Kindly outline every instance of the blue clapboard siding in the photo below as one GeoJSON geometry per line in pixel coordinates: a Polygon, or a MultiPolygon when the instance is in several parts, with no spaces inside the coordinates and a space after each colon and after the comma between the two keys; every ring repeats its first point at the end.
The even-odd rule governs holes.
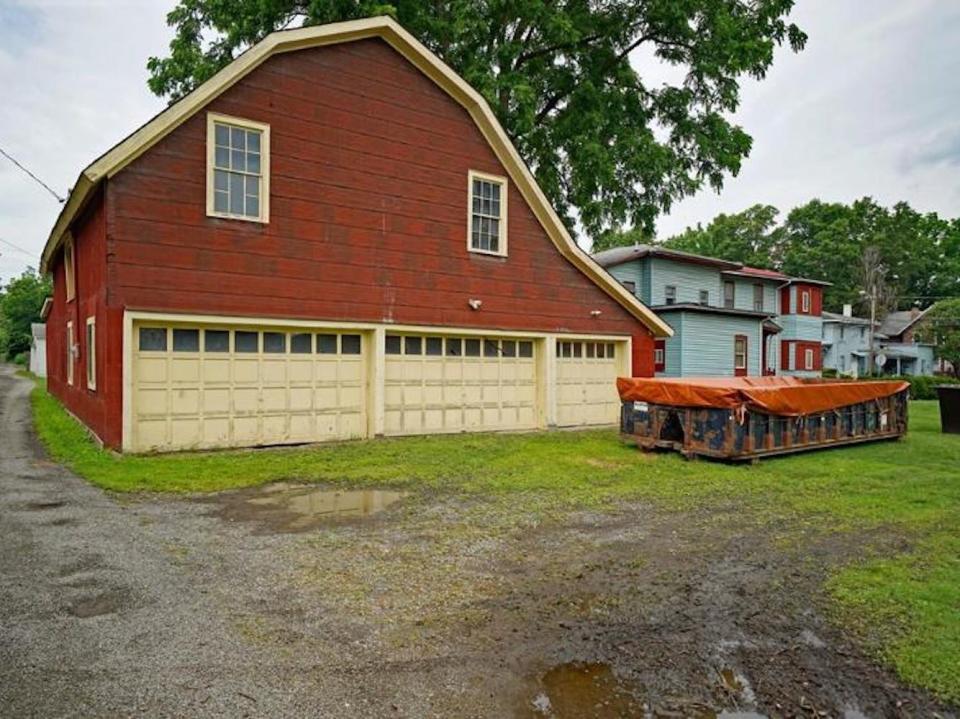
{"type": "Polygon", "coordinates": [[[665,371],[656,375],[665,377],[690,376],[734,376],[734,339],[736,335],[748,336],[748,375],[761,375],[761,357],[762,325],[760,319],[734,317],[723,315],[694,312],[669,312],[661,315],[675,329],[675,335],[666,341],[665,371]]]}
{"type": "Polygon", "coordinates": [[[696,264],[677,262],[661,258],[648,258],[643,261],[649,265],[650,277],[650,304],[656,306],[665,304],[665,287],[671,285],[677,288],[677,303],[699,303],[699,292],[706,289],[709,293],[709,305],[719,306],[723,303],[720,294],[720,276],[717,269],[696,264]]]}
{"type": "Polygon", "coordinates": [[[645,261],[639,260],[622,264],[609,268],[610,274],[620,282],[632,282],[635,286],[635,294],[644,304],[649,304],[649,283],[647,280],[647,274],[644,270],[645,261]]]}
{"type": "Polygon", "coordinates": [[[783,339],[820,342],[822,339],[822,318],[817,316],[801,315],[792,314],[780,316],[777,321],[783,328],[783,339]]]}

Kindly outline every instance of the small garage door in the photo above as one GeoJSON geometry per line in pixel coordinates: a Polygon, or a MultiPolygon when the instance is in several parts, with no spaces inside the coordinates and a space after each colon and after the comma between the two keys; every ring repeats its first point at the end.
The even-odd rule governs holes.
{"type": "Polygon", "coordinates": [[[136,451],[223,447],[308,442],[366,436],[365,393],[365,357],[367,338],[360,334],[344,332],[178,325],[174,326],[139,325],[134,327],[133,368],[133,440],[136,451]]]}
{"type": "Polygon", "coordinates": [[[558,340],[556,345],[557,409],[557,426],[574,426],[614,424],[619,420],[620,402],[616,387],[616,381],[620,368],[620,354],[626,352],[626,343],[603,342],[576,340],[558,340]]]}
{"type": "Polygon", "coordinates": [[[535,428],[538,424],[536,405],[536,370],[533,341],[500,337],[447,337],[406,334],[388,334],[386,338],[385,411],[385,433],[391,435],[472,431],[516,430],[535,428]]]}

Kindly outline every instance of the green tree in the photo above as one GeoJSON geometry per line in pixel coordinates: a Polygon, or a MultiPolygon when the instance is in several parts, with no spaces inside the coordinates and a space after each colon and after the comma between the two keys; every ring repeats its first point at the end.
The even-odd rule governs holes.
{"type": "Polygon", "coordinates": [[[34,322],[40,322],[40,313],[44,300],[52,291],[52,285],[49,278],[42,278],[32,268],[28,268],[21,276],[10,281],[0,296],[0,355],[9,360],[30,349],[32,338],[30,325],[34,322]]]}
{"type": "Polygon", "coordinates": [[[689,228],[682,233],[666,240],[663,245],[677,250],[739,262],[750,266],[771,268],[778,265],[781,251],[777,221],[779,210],[772,206],[758,204],[740,213],[719,215],[705,227],[699,225],[695,228],[689,228]]]}
{"type": "Polygon", "coordinates": [[[477,89],[487,100],[569,228],[576,218],[592,238],[624,223],[652,231],[656,215],[707,184],[719,190],[727,174],[736,174],[751,148],[751,136],[727,119],[740,103],[740,81],[745,77],[762,78],[772,64],[775,48],[783,44],[799,52],[807,38],[796,25],[786,22],[795,0],[563,0],[554,3],[541,0],[437,0],[397,0],[391,5],[367,0],[181,0],[166,19],[176,32],[167,57],[148,59],[151,91],[175,101],[202,82],[272,30],[389,13],[477,89]],[[631,55],[644,63],[665,63],[681,70],[677,82],[647,81],[630,64],[631,55]]]}
{"type": "Polygon", "coordinates": [[[954,376],[960,378],[960,298],[940,301],[928,311],[919,326],[917,334],[920,340],[934,344],[936,356],[950,362],[953,368],[954,376]]]}

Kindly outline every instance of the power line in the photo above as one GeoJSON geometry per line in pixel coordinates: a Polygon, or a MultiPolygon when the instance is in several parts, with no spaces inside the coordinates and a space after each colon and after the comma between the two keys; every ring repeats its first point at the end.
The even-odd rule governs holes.
{"type": "Polygon", "coordinates": [[[36,259],[36,254],[14,244],[0,237],[0,242],[21,253],[31,258],[32,259],[36,259]]]}
{"type": "Polygon", "coordinates": [[[57,193],[47,184],[8,153],[0,146],[0,153],[37,183],[41,186],[61,203],[61,204],[65,202],[65,198],[62,197],[57,193]]]}

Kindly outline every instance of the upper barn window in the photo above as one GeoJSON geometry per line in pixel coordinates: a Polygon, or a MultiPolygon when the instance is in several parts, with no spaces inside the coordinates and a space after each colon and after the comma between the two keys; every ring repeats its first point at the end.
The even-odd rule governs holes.
{"type": "Polygon", "coordinates": [[[507,217],[506,178],[494,176],[469,171],[469,204],[468,249],[474,252],[505,256],[507,252],[507,217]]]}
{"type": "Polygon", "coordinates": [[[207,138],[208,152],[207,191],[207,215],[262,222],[267,222],[269,215],[269,126],[261,123],[209,113],[208,118],[207,138]]]}

